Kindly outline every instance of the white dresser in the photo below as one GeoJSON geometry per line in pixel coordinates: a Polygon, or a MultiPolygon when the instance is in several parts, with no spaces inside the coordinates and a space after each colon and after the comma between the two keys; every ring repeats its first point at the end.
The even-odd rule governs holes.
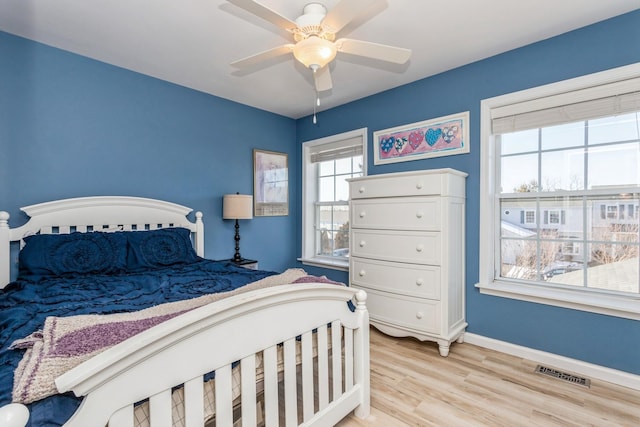
{"type": "Polygon", "coordinates": [[[465,274],[464,248],[465,232],[465,181],[467,174],[453,169],[437,169],[376,175],[350,179],[350,286],[366,290],[371,324],[383,332],[395,336],[412,336],[422,340],[437,341],[441,356],[447,356],[452,341],[462,341],[466,326],[464,297],[465,274]]]}

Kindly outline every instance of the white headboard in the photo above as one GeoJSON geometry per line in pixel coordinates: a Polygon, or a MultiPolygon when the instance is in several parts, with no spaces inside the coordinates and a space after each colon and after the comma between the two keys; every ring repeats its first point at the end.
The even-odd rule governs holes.
{"type": "Polygon", "coordinates": [[[111,230],[150,230],[168,227],[183,227],[191,230],[196,252],[199,256],[204,257],[204,228],[201,211],[195,213],[195,222],[191,222],[187,216],[193,209],[169,202],[146,198],[123,196],[97,196],[58,200],[29,206],[20,209],[30,217],[28,222],[19,227],[11,229],[8,224],[9,214],[0,210],[0,288],[4,288],[11,280],[11,242],[21,242],[24,237],[38,233],[46,234],[111,230]]]}

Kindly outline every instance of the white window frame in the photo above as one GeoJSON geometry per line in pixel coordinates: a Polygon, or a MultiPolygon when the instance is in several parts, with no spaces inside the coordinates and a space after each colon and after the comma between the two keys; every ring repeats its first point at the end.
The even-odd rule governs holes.
{"type": "Polygon", "coordinates": [[[318,195],[316,167],[311,163],[311,153],[313,149],[320,145],[336,144],[340,142],[360,138],[362,142],[363,170],[363,176],[367,175],[367,127],[305,142],[302,145],[302,256],[297,260],[304,264],[345,271],[349,269],[349,260],[345,258],[341,259],[335,258],[316,256],[315,239],[315,205],[318,195]]]}
{"type": "Polygon", "coordinates": [[[500,213],[496,204],[495,183],[497,167],[496,151],[492,134],[492,111],[499,108],[539,100],[541,109],[550,106],[545,104],[545,100],[561,97],[568,92],[583,90],[599,91],[604,85],[613,84],[627,80],[640,78],[640,63],[622,67],[492,98],[481,101],[481,142],[480,199],[480,220],[479,281],[476,286],[482,294],[509,298],[631,319],[640,321],[640,300],[637,296],[629,297],[603,293],[590,292],[568,289],[508,282],[500,279],[496,266],[497,252],[495,247],[496,237],[500,234],[499,223],[495,219],[500,213]]]}

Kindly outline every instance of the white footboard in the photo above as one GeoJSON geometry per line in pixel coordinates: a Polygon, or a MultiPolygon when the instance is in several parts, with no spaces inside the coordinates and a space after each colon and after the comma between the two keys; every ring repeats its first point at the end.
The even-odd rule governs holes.
{"type": "Polygon", "coordinates": [[[172,390],[184,386],[184,426],[204,426],[203,391],[203,375],[215,370],[215,420],[218,427],[235,425],[254,426],[263,418],[266,426],[278,426],[282,419],[284,425],[332,426],[354,409],[359,417],[366,417],[369,413],[369,331],[364,292],[345,287],[322,284],[298,284],[278,286],[245,293],[204,306],[167,321],[109,349],[58,378],[56,383],[60,392],[73,391],[76,395],[85,397],[79,409],[64,426],[73,427],[134,426],[134,403],[148,402],[151,427],[172,426],[172,390]],[[240,398],[233,401],[231,367],[240,364],[241,385],[240,398]],[[264,379],[256,389],[256,355],[262,355],[264,379]],[[300,364],[296,360],[296,346],[301,347],[300,364]],[[346,301],[353,301],[356,306],[355,312],[349,309],[346,301]],[[278,368],[278,352],[281,352],[283,367],[278,368]]]}

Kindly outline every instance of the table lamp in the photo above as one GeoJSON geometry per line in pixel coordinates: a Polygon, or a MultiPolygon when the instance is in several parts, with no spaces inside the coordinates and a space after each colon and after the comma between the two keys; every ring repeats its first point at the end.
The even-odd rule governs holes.
{"type": "Polygon", "coordinates": [[[223,219],[235,219],[235,253],[232,261],[238,263],[244,260],[240,254],[239,247],[240,236],[239,231],[239,224],[238,220],[243,219],[253,219],[253,195],[242,195],[237,193],[235,194],[228,194],[223,196],[223,219]]]}

